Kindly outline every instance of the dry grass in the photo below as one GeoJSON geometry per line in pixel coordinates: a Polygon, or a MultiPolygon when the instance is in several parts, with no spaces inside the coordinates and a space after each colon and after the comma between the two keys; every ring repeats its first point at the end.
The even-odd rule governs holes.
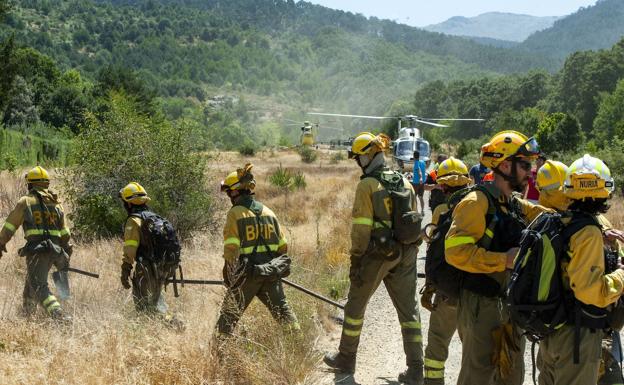
{"type": "MultiPolygon", "coordinates": [[[[123,290],[119,282],[121,239],[93,240],[75,245],[72,265],[100,273],[100,280],[71,275],[73,297],[63,305],[75,317],[72,325],[63,327],[51,322],[42,314],[29,321],[19,315],[25,272],[25,263],[16,253],[23,244],[21,230],[7,246],[8,251],[0,262],[0,384],[273,384],[316,383],[311,373],[321,357],[315,346],[318,338],[330,324],[326,315],[335,314],[335,310],[303,294],[287,288],[287,296],[302,324],[303,336],[284,333],[258,301],[254,301],[244,316],[231,343],[220,347],[221,361],[216,358],[212,335],[223,294],[222,287],[193,286],[182,289],[180,298],[174,299],[170,290],[166,295],[169,306],[187,325],[186,331],[179,333],[167,328],[158,321],[135,313],[129,291],[123,290]]],[[[331,154],[321,152],[316,163],[303,164],[296,152],[262,152],[249,159],[234,153],[222,153],[212,157],[208,182],[217,189],[220,180],[230,171],[250,160],[255,164],[258,199],[274,210],[285,228],[293,261],[292,279],[324,294],[343,298],[348,283],[347,276],[349,214],[358,171],[354,164],[346,162],[330,166],[331,154]],[[285,194],[272,191],[265,177],[281,163],[291,169],[305,173],[307,188],[285,194]]],[[[183,259],[186,278],[219,278],[221,274],[221,226],[230,204],[224,196],[219,196],[215,205],[218,209],[214,231],[197,235],[184,244],[183,259]]],[[[4,218],[24,190],[21,179],[5,173],[0,176],[0,215],[4,218]]]]}

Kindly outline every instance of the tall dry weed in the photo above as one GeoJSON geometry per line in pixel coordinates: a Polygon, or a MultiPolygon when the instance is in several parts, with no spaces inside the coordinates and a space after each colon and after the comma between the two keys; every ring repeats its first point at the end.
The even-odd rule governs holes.
{"type": "MultiPolygon", "coordinates": [[[[180,334],[164,326],[159,320],[136,314],[129,291],[122,289],[119,281],[122,243],[121,239],[84,239],[75,245],[72,263],[76,267],[100,273],[100,280],[70,274],[72,296],[63,306],[75,319],[70,326],[63,327],[52,322],[41,312],[28,321],[20,315],[25,272],[25,261],[17,256],[17,249],[23,245],[23,234],[19,229],[0,262],[0,384],[120,384],[315,384],[317,379],[310,377],[321,358],[315,343],[325,329],[332,326],[331,316],[337,313],[333,308],[291,288],[285,287],[286,294],[302,326],[302,335],[294,335],[283,331],[260,302],[255,300],[242,318],[231,341],[222,348],[222,361],[218,361],[212,337],[224,290],[218,286],[188,286],[181,290],[180,298],[174,299],[170,289],[165,295],[170,309],[186,323],[187,329],[180,334]]],[[[295,152],[279,153],[272,156],[261,154],[251,158],[258,183],[257,198],[275,211],[286,232],[293,261],[293,272],[289,278],[324,295],[341,298],[348,283],[348,251],[351,202],[357,180],[357,168],[341,165],[335,167],[303,164],[295,152]],[[282,194],[271,194],[265,177],[281,163],[304,175],[307,183],[306,189],[292,192],[285,202],[282,194]],[[332,287],[340,287],[334,294],[332,287]]],[[[183,261],[186,279],[218,279],[221,275],[222,227],[230,202],[221,194],[214,203],[216,223],[209,230],[192,236],[183,246],[183,261]]],[[[217,154],[211,159],[207,183],[216,187],[224,176],[249,160],[233,153],[217,154]]],[[[22,179],[5,173],[0,176],[0,213],[4,218],[24,191],[22,179]]]]}

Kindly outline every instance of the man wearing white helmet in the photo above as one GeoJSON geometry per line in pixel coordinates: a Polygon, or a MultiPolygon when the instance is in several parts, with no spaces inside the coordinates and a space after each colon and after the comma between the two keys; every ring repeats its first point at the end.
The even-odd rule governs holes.
{"type": "Polygon", "coordinates": [[[540,344],[538,366],[540,370],[539,383],[543,385],[557,384],[576,385],[596,384],[598,380],[602,334],[600,330],[607,327],[607,308],[618,300],[624,291],[624,270],[617,268],[611,271],[607,268],[602,230],[596,216],[607,211],[607,201],[614,189],[614,183],[608,167],[599,159],[586,155],[573,163],[567,170],[563,192],[570,201],[568,212],[571,217],[568,221],[586,217],[594,217],[594,223],[586,226],[571,236],[568,247],[568,258],[562,262],[563,280],[564,286],[572,296],[573,308],[568,312],[576,317],[552,334],[548,335],[540,344]]]}

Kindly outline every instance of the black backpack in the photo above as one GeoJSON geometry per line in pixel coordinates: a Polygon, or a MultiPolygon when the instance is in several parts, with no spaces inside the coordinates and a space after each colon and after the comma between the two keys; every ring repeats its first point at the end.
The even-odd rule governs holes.
{"type": "MultiPolygon", "coordinates": [[[[486,217],[486,221],[487,231],[488,229],[491,233],[496,225],[496,213],[497,207],[490,193],[483,186],[473,186],[458,191],[451,195],[448,199],[449,210],[440,216],[437,226],[434,230],[427,248],[425,264],[425,273],[427,284],[433,285],[437,292],[453,300],[457,300],[459,296],[466,272],[451,265],[446,261],[445,254],[445,239],[453,221],[452,216],[454,210],[458,203],[472,191],[482,191],[488,199],[488,211],[486,217]]],[[[484,295],[490,296],[490,292],[498,291],[498,287],[482,287],[484,295]]],[[[487,248],[491,239],[485,237],[479,241],[479,246],[487,248]]],[[[481,280],[486,284],[490,282],[489,280],[481,280]]]]}
{"type": "Polygon", "coordinates": [[[520,244],[520,250],[514,262],[514,267],[507,290],[507,301],[512,321],[534,339],[540,339],[550,334],[569,321],[571,309],[570,295],[563,285],[561,263],[567,256],[568,243],[571,237],[585,226],[591,225],[600,226],[595,218],[589,215],[574,215],[566,226],[562,220],[562,215],[557,213],[543,213],[524,231],[520,244]]]}
{"type": "Polygon", "coordinates": [[[141,229],[141,242],[139,246],[139,256],[145,259],[154,265],[158,274],[160,279],[166,281],[172,278],[175,280],[176,272],[179,268],[182,277],[181,266],[180,267],[181,257],[181,246],[176,232],[171,223],[166,219],[148,210],[136,213],[130,215],[141,218],[142,222],[141,229]]]}
{"type": "MultiPolygon", "coordinates": [[[[520,244],[520,250],[514,262],[514,267],[507,290],[507,302],[512,322],[525,331],[526,336],[534,343],[553,333],[564,324],[573,325],[575,329],[574,352],[574,363],[579,363],[580,331],[581,326],[599,330],[609,326],[609,310],[583,304],[574,298],[573,291],[564,289],[561,262],[569,257],[567,253],[570,238],[587,225],[601,227],[596,218],[589,214],[573,212],[564,214],[552,213],[543,213],[524,231],[520,244]],[[565,217],[571,217],[570,221],[566,224],[561,220],[565,217]]],[[[614,269],[608,262],[606,272],[614,269]]],[[[610,256],[605,255],[605,261],[610,256]]]]}
{"type": "MultiPolygon", "coordinates": [[[[408,245],[419,243],[422,238],[421,233],[422,215],[415,211],[412,206],[412,202],[411,191],[405,187],[403,174],[397,172],[389,172],[385,171],[375,176],[377,180],[381,183],[388,193],[392,203],[392,231],[393,237],[397,242],[408,245]]],[[[383,221],[375,220],[383,224],[383,221]]]]}

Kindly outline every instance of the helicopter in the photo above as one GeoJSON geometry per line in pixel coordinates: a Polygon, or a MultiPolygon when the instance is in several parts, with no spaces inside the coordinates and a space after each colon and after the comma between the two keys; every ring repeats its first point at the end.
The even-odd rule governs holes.
{"type": "MultiPolygon", "coordinates": [[[[300,142],[300,146],[311,146],[315,145],[316,137],[319,133],[320,129],[319,122],[312,123],[306,120],[301,127],[300,142]]],[[[285,126],[297,126],[302,123],[289,119],[283,119],[288,122],[285,126]]],[[[342,129],[328,126],[323,126],[322,129],[342,131],[342,129]]]]}
{"type": "MultiPolygon", "coordinates": [[[[313,126],[310,121],[304,121],[302,127],[301,125],[300,144],[302,146],[310,146],[314,145],[314,133],[313,126]]],[[[285,124],[288,126],[293,126],[300,125],[301,123],[293,120],[287,119],[283,119],[286,121],[291,123],[285,124]]],[[[318,123],[316,123],[316,127],[318,130],[318,123]]]]}
{"type": "Polygon", "coordinates": [[[483,121],[483,119],[434,118],[424,118],[414,115],[390,116],[374,116],[345,114],[309,112],[309,115],[337,117],[343,117],[382,120],[391,119],[397,119],[397,137],[393,142],[392,155],[398,169],[402,171],[411,171],[414,163],[413,153],[418,150],[421,159],[427,163],[431,160],[431,151],[429,142],[424,139],[420,128],[416,127],[416,123],[427,125],[435,127],[446,128],[450,126],[444,124],[436,123],[436,121],[483,121]],[[407,127],[402,126],[403,121],[407,121],[407,127]]]}

